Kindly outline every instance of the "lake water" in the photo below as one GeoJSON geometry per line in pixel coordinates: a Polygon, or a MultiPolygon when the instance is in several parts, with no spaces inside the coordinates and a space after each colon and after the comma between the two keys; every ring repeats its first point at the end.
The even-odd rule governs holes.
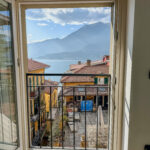
{"type": "MultiPolygon", "coordinates": [[[[40,62],[44,63],[48,65],[50,65],[50,67],[48,68],[46,68],[45,73],[65,73],[68,69],[69,71],[69,65],[72,64],[77,64],[78,62],[78,60],[55,60],[41,59],[34,59],[40,62]]],[[[58,77],[54,76],[56,77],[52,76],[54,77],[46,77],[46,79],[48,79],[56,81],[60,81],[60,78],[62,77],[58,77]]],[[[83,62],[85,62],[84,59],[83,62]]]]}

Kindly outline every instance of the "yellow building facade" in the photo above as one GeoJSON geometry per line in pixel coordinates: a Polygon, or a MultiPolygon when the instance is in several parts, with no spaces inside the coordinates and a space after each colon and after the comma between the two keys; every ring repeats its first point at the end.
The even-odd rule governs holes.
{"type": "Polygon", "coordinates": [[[52,102],[51,103],[51,107],[57,107],[58,97],[58,93],[57,89],[54,89],[51,95],[51,98],[49,93],[45,93],[45,98],[46,108],[46,112],[49,112],[50,108],[50,98],[52,102]]]}
{"type": "Polygon", "coordinates": [[[52,114],[56,113],[55,112],[54,109],[56,108],[57,110],[58,104],[58,90],[57,85],[59,84],[55,81],[45,80],[44,85],[46,85],[44,94],[45,96],[46,111],[47,117],[47,131],[50,131],[50,119],[51,121],[50,116],[50,109],[52,110],[52,114]]]}
{"type": "MultiPolygon", "coordinates": [[[[94,85],[94,82],[77,82],[73,83],[67,82],[68,83],[63,83],[63,86],[69,87],[70,85],[70,87],[73,86],[81,86],[79,85],[83,86],[90,85],[94,85]]],[[[65,94],[64,99],[66,103],[68,103],[73,101],[73,96],[72,95],[70,96],[66,96],[65,94]]],[[[86,99],[88,100],[93,99],[93,96],[87,96],[86,99]]],[[[81,100],[82,98],[85,99],[83,97],[80,97],[81,100]]]]}
{"type": "MultiPolygon", "coordinates": [[[[29,103],[30,107],[29,105],[30,121],[30,126],[31,132],[30,130],[31,141],[33,145],[38,145],[40,141],[40,137],[35,137],[38,136],[38,132],[41,132],[40,129],[46,127],[46,107],[45,96],[44,87],[37,87],[43,85],[44,85],[45,80],[44,76],[40,76],[36,75],[38,76],[28,76],[28,85],[30,85],[30,87],[28,87],[29,103]],[[39,140],[37,139],[39,138],[39,140]]],[[[41,63],[31,59],[29,59],[28,62],[28,73],[39,74],[44,74],[45,72],[45,68],[49,67],[48,65],[41,63]]],[[[44,135],[45,130],[42,135],[44,136],[44,135]]]]}
{"type": "MultiPolygon", "coordinates": [[[[102,87],[108,85],[108,77],[104,75],[102,76],[98,76],[98,74],[108,74],[109,70],[109,64],[105,61],[98,61],[92,62],[88,60],[87,63],[83,64],[74,64],[70,65],[70,70],[68,71],[74,74],[95,74],[95,76],[70,76],[62,77],[61,80],[62,85],[65,87],[64,94],[64,101],[69,104],[70,103],[74,101],[74,100],[79,103],[80,102],[83,100],[92,100],[95,106],[96,104],[96,89],[91,89],[88,87],[93,85],[93,86],[97,85],[102,87]],[[76,91],[73,96],[73,87],[77,87],[75,86],[82,86],[74,89],[76,89],[76,91]],[[88,86],[86,93],[86,97],[84,91],[79,91],[81,90],[85,90],[84,86],[88,86]]],[[[102,89],[101,87],[101,90],[106,90],[102,92],[101,91],[101,95],[99,91],[99,93],[98,100],[100,104],[107,107],[108,95],[107,90],[109,89],[104,88],[102,89]]]]}

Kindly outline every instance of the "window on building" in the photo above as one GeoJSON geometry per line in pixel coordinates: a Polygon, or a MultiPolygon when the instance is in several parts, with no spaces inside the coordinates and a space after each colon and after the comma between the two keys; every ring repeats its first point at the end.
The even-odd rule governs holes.
{"type": "Polygon", "coordinates": [[[32,84],[31,78],[29,78],[29,80],[30,92],[32,91],[32,86],[31,88],[32,84]]]}
{"type": "Polygon", "coordinates": [[[33,90],[35,90],[35,77],[33,75],[33,90]]]}
{"type": "Polygon", "coordinates": [[[108,78],[104,78],[104,84],[108,84],[108,78]]]}
{"type": "Polygon", "coordinates": [[[39,79],[38,78],[40,77],[36,76],[36,84],[39,85],[39,79]]]}

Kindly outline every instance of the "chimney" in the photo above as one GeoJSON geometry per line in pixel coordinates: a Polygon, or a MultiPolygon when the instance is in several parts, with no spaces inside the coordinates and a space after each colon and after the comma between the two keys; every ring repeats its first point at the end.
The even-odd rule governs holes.
{"type": "Polygon", "coordinates": [[[78,65],[81,65],[81,61],[78,61],[78,65]]]}
{"type": "Polygon", "coordinates": [[[91,60],[87,60],[87,66],[91,66],[91,60]]]}

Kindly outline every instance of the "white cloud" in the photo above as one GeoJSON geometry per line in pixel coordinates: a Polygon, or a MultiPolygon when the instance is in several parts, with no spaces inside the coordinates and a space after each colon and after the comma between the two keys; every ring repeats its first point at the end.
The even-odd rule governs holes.
{"type": "Polygon", "coordinates": [[[66,8],[48,9],[39,9],[35,10],[31,9],[32,10],[27,10],[27,14],[26,18],[30,20],[45,21],[49,22],[51,21],[57,24],[66,25],[66,24],[77,25],[86,24],[90,24],[98,22],[109,23],[110,21],[110,13],[111,9],[109,8],[105,8],[99,7],[101,8],[96,7],[98,8],[66,8]]]}
{"type": "Polygon", "coordinates": [[[38,42],[42,42],[46,40],[49,40],[50,38],[38,40],[33,40],[32,38],[32,34],[28,34],[27,37],[27,43],[29,44],[38,42]]]}
{"type": "Polygon", "coordinates": [[[91,13],[96,13],[103,14],[107,15],[105,14],[110,14],[111,9],[109,8],[99,7],[95,7],[97,8],[80,8],[83,10],[87,11],[91,13]]]}
{"type": "Polygon", "coordinates": [[[47,26],[49,24],[43,23],[37,23],[38,26],[47,26]]]}
{"type": "Polygon", "coordinates": [[[42,42],[47,40],[51,40],[48,38],[47,39],[35,40],[31,40],[27,43],[30,44],[38,42],[42,42]]]}

